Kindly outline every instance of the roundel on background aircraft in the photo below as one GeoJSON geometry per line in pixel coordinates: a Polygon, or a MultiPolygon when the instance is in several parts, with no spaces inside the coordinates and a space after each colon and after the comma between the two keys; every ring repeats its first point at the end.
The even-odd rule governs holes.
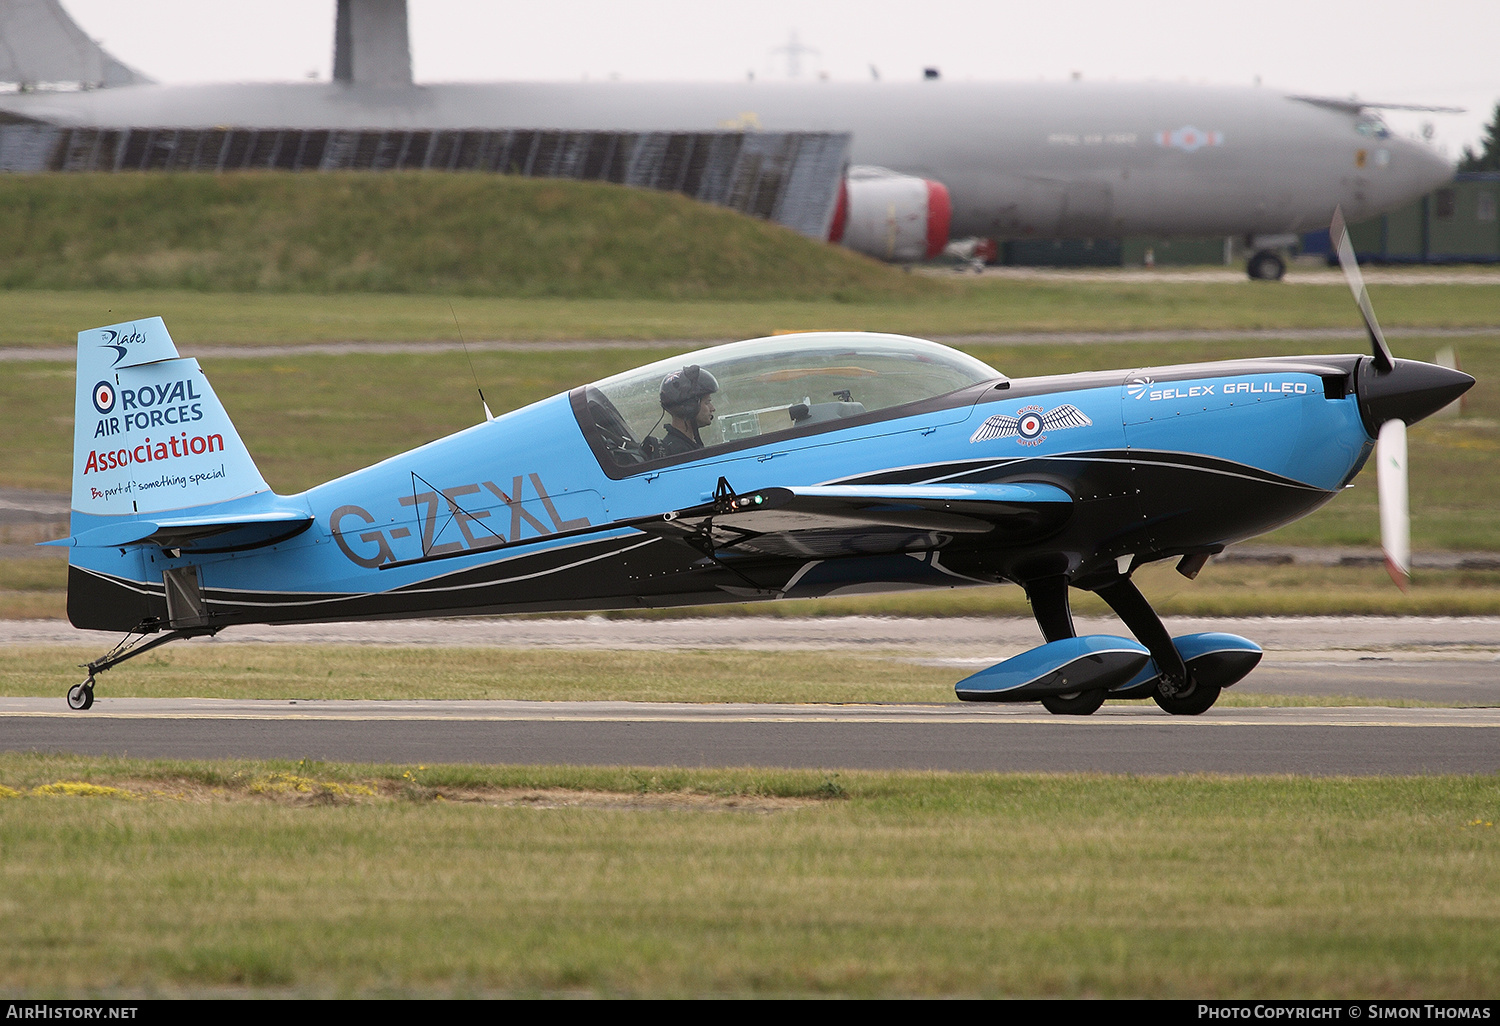
{"type": "Polygon", "coordinates": [[[885,261],[908,262],[929,259],[941,253],[948,241],[953,206],[947,188],[940,182],[897,173],[883,168],[852,167],[842,184],[828,240],[885,261]]]}

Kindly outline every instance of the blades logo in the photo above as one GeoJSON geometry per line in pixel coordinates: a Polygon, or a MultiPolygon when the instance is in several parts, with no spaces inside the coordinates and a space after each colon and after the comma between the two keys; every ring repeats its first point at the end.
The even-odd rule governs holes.
{"type": "Polygon", "coordinates": [[[971,435],[970,442],[975,443],[998,438],[1017,437],[1018,444],[1026,446],[1040,445],[1046,438],[1045,432],[1080,427],[1092,426],[1092,420],[1074,405],[1066,404],[1045,412],[1042,407],[1033,405],[1021,408],[1014,416],[1001,414],[990,417],[971,435]]]}
{"type": "Polygon", "coordinates": [[[114,350],[117,354],[111,366],[117,365],[126,354],[128,345],[135,344],[143,344],[147,341],[146,337],[138,331],[133,329],[129,334],[122,334],[111,329],[103,330],[105,340],[100,347],[114,350]]]}

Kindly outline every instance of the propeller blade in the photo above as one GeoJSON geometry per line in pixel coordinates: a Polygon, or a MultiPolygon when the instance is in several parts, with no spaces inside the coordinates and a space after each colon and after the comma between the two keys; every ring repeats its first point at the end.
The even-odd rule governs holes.
{"type": "Polygon", "coordinates": [[[1339,263],[1360,310],[1371,341],[1375,366],[1382,373],[1390,371],[1394,365],[1393,357],[1376,319],[1348,234],[1344,218],[1340,207],[1336,207],[1329,230],[1331,243],[1338,257],[1339,263]]]}
{"type": "Polygon", "coordinates": [[[1382,544],[1387,569],[1393,580],[1403,591],[1408,590],[1410,578],[1410,521],[1408,505],[1408,484],[1406,426],[1401,419],[1392,419],[1382,425],[1377,442],[1377,482],[1382,544]]]}

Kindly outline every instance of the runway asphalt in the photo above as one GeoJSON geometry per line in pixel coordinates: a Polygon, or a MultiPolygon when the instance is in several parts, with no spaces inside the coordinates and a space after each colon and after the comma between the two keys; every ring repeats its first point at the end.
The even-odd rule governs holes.
{"type": "MultiPolygon", "coordinates": [[[[270,757],[375,762],[454,762],[1028,771],[1357,775],[1500,772],[1500,618],[1329,618],[1171,619],[1173,633],[1222,629],[1257,639],[1268,651],[1263,665],[1237,687],[1242,692],[1287,695],[1345,695],[1464,704],[1475,708],[1310,707],[1245,709],[1217,707],[1201,717],[1169,717],[1150,703],[1112,703],[1090,718],[1053,717],[1034,705],[710,705],[639,703],[419,702],[238,702],[110,698],[103,683],[93,711],[74,714],[56,697],[0,699],[0,748],[177,758],[270,757]]],[[[1034,624],[1021,619],[779,618],[616,620],[595,617],[569,620],[455,620],[236,629],[186,645],[309,643],[621,649],[735,647],[797,651],[855,650],[903,661],[952,665],[956,677],[1036,644],[1034,624]]],[[[114,638],[91,637],[55,620],[0,624],[0,644],[107,644],[114,638]]],[[[1112,630],[1107,621],[1080,621],[1080,632],[1112,630]]]]}
{"type": "Polygon", "coordinates": [[[57,699],[0,699],[0,749],[191,759],[242,757],[393,763],[482,763],[980,771],[1354,775],[1470,774],[1500,772],[1500,709],[1226,709],[1191,718],[1171,718],[1151,705],[1108,706],[1092,717],[1053,717],[1033,706],[801,706],[484,702],[231,702],[100,698],[89,713],[69,713],[57,699]]]}

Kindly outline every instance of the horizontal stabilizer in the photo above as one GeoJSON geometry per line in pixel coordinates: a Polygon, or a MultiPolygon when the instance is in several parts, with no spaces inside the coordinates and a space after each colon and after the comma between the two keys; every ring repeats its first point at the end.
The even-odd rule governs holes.
{"type": "Polygon", "coordinates": [[[1132,639],[1107,635],[1089,635],[1059,640],[1033,649],[974,674],[954,685],[957,696],[962,701],[1030,701],[1045,695],[1057,695],[1114,688],[1138,675],[1150,662],[1149,650],[1132,639]]]}
{"type": "Polygon", "coordinates": [[[302,511],[276,511],[261,513],[248,513],[230,517],[211,516],[158,517],[105,524],[59,543],[85,547],[113,547],[137,544],[154,544],[166,548],[189,548],[195,551],[224,551],[230,549],[254,548],[275,543],[300,533],[312,524],[313,517],[302,511]]]}
{"type": "MultiPolygon", "coordinates": [[[[1171,640],[1198,685],[1221,688],[1233,685],[1253,670],[1262,658],[1263,650],[1253,641],[1233,634],[1214,632],[1178,636],[1171,640]]],[[[1154,692],[1159,672],[1154,661],[1149,661],[1136,676],[1117,688],[1110,697],[1148,697],[1154,692]]]]}

